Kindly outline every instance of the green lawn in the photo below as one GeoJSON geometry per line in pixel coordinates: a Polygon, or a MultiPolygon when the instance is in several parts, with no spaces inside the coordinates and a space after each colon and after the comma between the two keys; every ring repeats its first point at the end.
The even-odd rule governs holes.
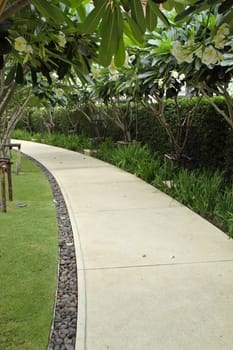
{"type": "Polygon", "coordinates": [[[0,212],[0,350],[45,350],[47,346],[53,312],[54,299],[57,280],[57,238],[58,232],[56,218],[56,211],[54,206],[52,193],[46,177],[32,162],[22,157],[22,174],[13,176],[13,203],[7,203],[7,213],[0,212]],[[20,202],[27,205],[21,208],[15,204],[20,202]]]}

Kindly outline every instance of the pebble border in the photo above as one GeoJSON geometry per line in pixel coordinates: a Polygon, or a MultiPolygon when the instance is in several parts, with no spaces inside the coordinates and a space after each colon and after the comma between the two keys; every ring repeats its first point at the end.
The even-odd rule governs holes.
{"type": "Polygon", "coordinates": [[[63,196],[56,180],[49,170],[39,162],[26,154],[23,154],[28,158],[36,165],[40,168],[47,178],[51,187],[54,199],[54,203],[56,208],[58,228],[59,263],[58,266],[58,281],[54,306],[54,314],[48,344],[48,350],[75,350],[77,320],[78,296],[77,271],[75,249],[72,228],[67,208],[63,196]]]}

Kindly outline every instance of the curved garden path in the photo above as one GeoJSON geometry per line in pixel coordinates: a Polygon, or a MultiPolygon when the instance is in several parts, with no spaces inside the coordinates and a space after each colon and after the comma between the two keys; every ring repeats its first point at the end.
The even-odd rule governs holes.
{"type": "Polygon", "coordinates": [[[79,301],[76,350],[208,350],[231,350],[233,345],[233,242],[221,231],[179,203],[134,176],[96,159],[67,150],[31,142],[22,141],[22,151],[38,160],[51,171],[60,186],[67,205],[74,233],[77,256],[79,301]]]}

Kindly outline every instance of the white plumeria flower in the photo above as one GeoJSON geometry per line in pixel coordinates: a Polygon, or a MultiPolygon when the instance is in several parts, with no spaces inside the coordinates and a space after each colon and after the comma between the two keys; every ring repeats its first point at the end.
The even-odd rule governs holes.
{"type": "Polygon", "coordinates": [[[158,86],[160,89],[163,85],[163,80],[161,77],[158,81],[158,86]]]}
{"type": "Polygon", "coordinates": [[[195,55],[201,59],[203,54],[203,49],[202,45],[199,45],[197,49],[194,51],[195,55]]]}
{"type": "Polygon", "coordinates": [[[224,55],[219,51],[217,51],[217,62],[219,63],[224,60],[224,55]]]}
{"type": "Polygon", "coordinates": [[[109,71],[112,75],[118,74],[117,68],[114,61],[114,58],[113,57],[111,63],[108,67],[109,71]]]}
{"type": "Polygon", "coordinates": [[[115,72],[110,74],[109,80],[114,81],[118,80],[119,78],[119,74],[116,70],[115,72]]]}
{"type": "Polygon", "coordinates": [[[215,44],[215,47],[219,49],[224,48],[224,47],[226,43],[225,38],[226,40],[226,35],[227,37],[230,33],[229,25],[227,23],[223,23],[218,29],[218,30],[213,40],[214,40],[215,44]]]}
{"type": "Polygon", "coordinates": [[[218,28],[217,35],[221,36],[222,35],[224,37],[230,34],[230,29],[228,24],[226,23],[224,23],[218,28]]]}
{"type": "Polygon", "coordinates": [[[125,51],[125,56],[124,67],[126,68],[130,68],[129,61],[129,56],[127,51],[125,51]]]}
{"type": "Polygon", "coordinates": [[[211,45],[207,46],[209,47],[206,47],[203,53],[202,58],[202,62],[207,65],[214,64],[217,62],[217,52],[215,48],[211,45]]]}
{"type": "Polygon", "coordinates": [[[96,67],[93,67],[92,66],[90,75],[94,78],[98,78],[100,75],[100,69],[96,67]]]}
{"type": "Polygon", "coordinates": [[[25,52],[27,46],[27,42],[21,35],[19,38],[18,36],[15,40],[15,42],[14,46],[17,51],[21,52],[25,52]]]}
{"type": "Polygon", "coordinates": [[[178,79],[179,75],[180,74],[176,71],[174,70],[172,71],[171,72],[171,77],[176,78],[174,79],[178,79]]]}
{"type": "Polygon", "coordinates": [[[130,56],[129,58],[129,62],[131,65],[133,61],[134,61],[136,57],[134,54],[130,56]]]}
{"type": "Polygon", "coordinates": [[[233,95],[233,81],[231,81],[228,86],[228,89],[227,90],[230,95],[233,95]]]}
{"type": "Polygon", "coordinates": [[[185,73],[184,75],[183,73],[179,75],[179,80],[181,81],[185,79],[185,73]]]}
{"type": "Polygon", "coordinates": [[[180,63],[184,61],[184,57],[181,43],[179,41],[175,41],[173,44],[171,51],[171,52],[176,59],[177,59],[178,63],[180,63]]]}
{"type": "Polygon", "coordinates": [[[31,45],[26,45],[24,52],[31,54],[33,54],[33,49],[31,45]]]}
{"type": "Polygon", "coordinates": [[[58,74],[55,72],[50,72],[49,74],[51,78],[51,79],[56,80],[58,79],[58,74]]]}
{"type": "Polygon", "coordinates": [[[57,88],[55,91],[55,93],[56,97],[61,98],[64,94],[64,90],[61,88],[57,88]]]}
{"type": "Polygon", "coordinates": [[[207,46],[209,47],[206,47],[203,53],[203,55],[201,59],[204,64],[209,65],[219,63],[222,59],[223,61],[223,55],[218,51],[211,45],[207,46]]]}
{"type": "Polygon", "coordinates": [[[63,48],[65,47],[67,41],[66,40],[65,34],[61,32],[60,32],[57,37],[58,41],[58,45],[63,48]]]}
{"type": "Polygon", "coordinates": [[[177,62],[180,63],[184,62],[191,63],[193,60],[193,55],[192,51],[191,54],[187,48],[182,46],[182,45],[179,41],[175,41],[171,50],[172,55],[176,58],[177,62]]]}
{"type": "Polygon", "coordinates": [[[223,39],[226,38],[220,35],[216,35],[213,40],[214,40],[215,46],[215,47],[219,49],[224,48],[226,41],[223,39]]]}

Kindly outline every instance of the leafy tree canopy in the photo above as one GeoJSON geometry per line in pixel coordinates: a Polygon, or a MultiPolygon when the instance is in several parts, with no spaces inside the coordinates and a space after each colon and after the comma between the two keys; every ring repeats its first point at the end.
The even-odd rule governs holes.
{"type": "Polygon", "coordinates": [[[198,0],[149,0],[145,1],[137,0],[66,0],[60,1],[54,0],[50,1],[46,0],[0,0],[0,67],[3,67],[4,55],[11,51],[21,64],[30,61],[30,68],[36,72],[40,71],[49,78],[48,73],[56,67],[59,76],[63,77],[68,71],[72,62],[82,80],[89,69],[89,62],[93,59],[104,66],[109,65],[114,54],[116,66],[122,65],[125,60],[125,42],[123,38],[127,37],[139,46],[144,44],[144,35],[146,31],[153,31],[161,22],[169,28],[170,24],[165,12],[175,10],[177,14],[175,21],[187,20],[190,14],[217,7],[219,13],[228,12],[228,21],[230,26],[233,19],[232,0],[206,0],[202,1],[198,0]],[[16,38],[22,38],[27,41],[17,40],[19,45],[15,45],[16,38]]]}

